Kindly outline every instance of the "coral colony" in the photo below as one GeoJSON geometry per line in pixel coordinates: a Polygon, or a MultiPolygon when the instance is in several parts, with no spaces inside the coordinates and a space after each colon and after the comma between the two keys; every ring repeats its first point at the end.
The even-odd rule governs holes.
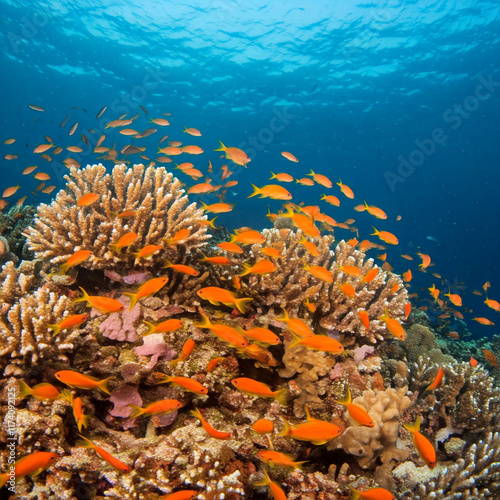
{"type": "MultiPolygon", "coordinates": [[[[316,234],[315,218],[291,206],[271,218],[274,227],[260,231],[242,227],[231,239],[225,231],[215,231],[204,210],[189,200],[181,182],[163,167],[119,164],[109,172],[101,164],[79,168],[70,164],[65,186],[50,203],[13,221],[20,225],[14,242],[2,238],[4,262],[0,276],[0,368],[2,372],[2,419],[15,410],[16,467],[9,477],[10,449],[2,446],[0,482],[22,499],[79,498],[127,499],[192,498],[211,500],[267,497],[314,500],[359,498],[440,499],[500,498],[500,389],[484,367],[472,365],[437,339],[422,311],[408,311],[409,296],[402,277],[376,264],[356,242],[334,241],[333,235],[316,234]],[[24,245],[23,259],[17,266],[7,253],[24,245]]],[[[258,193],[285,200],[287,194],[265,185],[258,193]]],[[[245,164],[246,156],[221,145],[234,163],[245,164]]],[[[1,443],[10,443],[6,424],[0,434],[1,443]]],[[[312,172],[316,182],[328,186],[327,179],[312,172]]],[[[347,186],[338,183],[348,197],[347,186]]]]}

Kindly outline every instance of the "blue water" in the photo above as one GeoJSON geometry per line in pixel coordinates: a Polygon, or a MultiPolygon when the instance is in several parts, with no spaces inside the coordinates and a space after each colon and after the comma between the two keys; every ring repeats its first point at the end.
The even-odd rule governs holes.
{"type": "MultiPolygon", "coordinates": [[[[163,112],[171,113],[171,126],[142,141],[153,159],[160,134],[186,142],[183,125],[199,128],[204,136],[188,141],[211,152],[218,141],[245,149],[253,161],[230,178],[240,181],[227,201],[238,203],[233,212],[217,219],[227,227],[268,227],[267,206],[276,212],[281,202],[245,198],[251,193],[250,181],[262,186],[274,170],[302,177],[311,169],[352,186],[356,195],[355,203],[341,196],[336,185],[330,192],[342,198],[341,208],[320,205],[339,222],[354,217],[362,239],[368,237],[372,226],[398,234],[399,247],[390,249],[388,259],[399,273],[412,266],[415,276],[411,292],[434,283],[443,289],[439,279],[416,271],[416,264],[399,259],[400,252],[415,255],[417,250],[430,254],[435,266],[428,271],[440,273],[453,290],[462,294],[465,307],[474,311],[465,317],[486,316],[499,324],[500,318],[471,292],[490,280],[490,298],[500,299],[500,276],[498,249],[500,245],[500,142],[497,137],[500,123],[500,6],[495,1],[394,1],[361,3],[352,1],[300,1],[274,2],[217,0],[213,2],[117,1],[1,1],[1,89],[3,98],[0,125],[0,140],[17,137],[15,145],[1,145],[2,187],[21,183],[20,197],[38,184],[21,175],[23,168],[36,163],[62,187],[66,168],[58,162],[47,163],[30,152],[49,135],[57,145],[79,145],[81,132],[95,142],[106,122],[126,113],[142,115],[133,125],[141,130],[149,126],[139,103],[157,118],[163,112]],[[380,221],[351,209],[364,199],[389,213],[388,221],[380,221]],[[293,152],[301,161],[296,165],[278,154],[284,150],[293,152]],[[73,137],[67,136],[69,127],[78,120],[80,126],[73,137]],[[27,108],[28,103],[45,107],[44,114],[27,108]],[[18,161],[3,160],[6,153],[18,154],[18,161]],[[98,122],[96,113],[105,105],[109,108],[98,122]],[[71,116],[64,128],[58,126],[69,112],[71,116]],[[465,290],[455,288],[462,281],[465,290]]],[[[316,204],[324,188],[288,185],[297,203],[316,204]]],[[[209,153],[194,162],[205,172],[207,157],[219,166],[218,153],[209,153]]],[[[498,331],[468,321],[469,328],[478,336],[498,331]]],[[[80,163],[95,163],[95,155],[83,152],[80,163]]],[[[130,141],[114,132],[112,138],[121,146],[130,141]]],[[[31,195],[26,202],[50,201],[50,195],[40,195],[35,201],[31,195]]],[[[338,238],[352,238],[352,233],[339,230],[338,238]]]]}

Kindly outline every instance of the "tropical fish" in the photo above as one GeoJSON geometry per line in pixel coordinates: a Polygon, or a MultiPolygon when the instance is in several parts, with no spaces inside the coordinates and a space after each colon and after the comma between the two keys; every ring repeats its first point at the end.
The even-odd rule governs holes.
{"type": "Polygon", "coordinates": [[[4,198],[10,197],[16,193],[19,188],[20,190],[20,185],[16,185],[16,186],[9,187],[4,190],[2,196],[4,198]]]}
{"type": "Polygon", "coordinates": [[[319,279],[328,283],[333,283],[333,276],[329,270],[322,266],[311,266],[305,262],[304,265],[301,269],[305,270],[315,277],[319,279]]]}
{"type": "Polygon", "coordinates": [[[488,319],[484,317],[476,317],[472,319],[483,325],[494,325],[494,323],[488,319]]]}
{"type": "Polygon", "coordinates": [[[86,314],[77,314],[69,316],[65,318],[57,324],[49,324],[48,328],[53,330],[53,336],[57,335],[61,331],[63,330],[80,326],[83,323],[89,318],[89,315],[85,313],[86,314]]]}
{"type": "Polygon", "coordinates": [[[409,268],[406,272],[402,273],[403,280],[406,282],[410,282],[412,279],[412,273],[410,269],[409,268]]]}
{"type": "Polygon", "coordinates": [[[358,312],[358,314],[361,320],[367,331],[369,331],[370,325],[369,317],[368,313],[364,310],[360,309],[358,312]]]}
{"type": "MultiPolygon", "coordinates": [[[[29,475],[33,478],[51,465],[58,457],[57,453],[45,452],[35,452],[16,461],[14,465],[14,476],[16,481],[24,476],[29,475]]],[[[8,473],[0,473],[0,488],[2,488],[12,476],[8,473]]]]}
{"type": "Polygon", "coordinates": [[[500,312],[500,304],[498,301],[490,299],[486,299],[484,302],[487,306],[495,310],[496,311],[500,312]]]}
{"type": "Polygon", "coordinates": [[[476,367],[478,365],[478,361],[476,360],[471,356],[470,359],[470,364],[472,367],[476,367]]]}
{"type": "Polygon", "coordinates": [[[132,254],[135,256],[136,260],[138,260],[142,258],[147,258],[151,256],[158,251],[161,250],[161,247],[157,245],[151,244],[145,246],[141,249],[134,253],[132,254]]]}
{"type": "Polygon", "coordinates": [[[302,234],[301,240],[298,242],[303,245],[308,253],[314,257],[316,257],[320,255],[319,249],[318,248],[314,243],[307,240],[306,240],[304,236],[302,234]]]}
{"type": "Polygon", "coordinates": [[[294,162],[298,162],[299,160],[292,154],[288,152],[284,151],[280,153],[282,154],[281,155],[290,161],[294,162]]]}
{"type": "Polygon", "coordinates": [[[303,338],[310,337],[315,335],[314,333],[304,321],[298,318],[290,318],[285,308],[283,308],[283,313],[284,313],[283,317],[276,317],[275,320],[284,322],[287,324],[287,328],[298,336],[303,338]]]}
{"type": "Polygon", "coordinates": [[[493,366],[497,368],[499,367],[498,361],[496,357],[493,353],[493,352],[487,349],[482,349],[482,353],[485,359],[493,366]]]}
{"type": "Polygon", "coordinates": [[[347,396],[342,399],[336,402],[340,404],[346,406],[349,414],[357,423],[363,426],[372,427],[375,425],[372,419],[369,415],[364,408],[356,404],[352,403],[352,397],[350,389],[348,388],[347,396]]]}
{"type": "Polygon", "coordinates": [[[430,391],[436,389],[440,383],[443,377],[444,373],[444,368],[440,367],[433,381],[425,390],[426,391],[430,391]]]}
{"type": "Polygon", "coordinates": [[[198,408],[194,408],[196,409],[190,411],[190,413],[201,421],[202,426],[209,435],[217,439],[222,439],[226,440],[231,438],[232,434],[229,432],[219,431],[213,428],[205,419],[198,408]]]}
{"type": "Polygon", "coordinates": [[[404,306],[404,314],[405,320],[407,320],[411,312],[411,304],[410,302],[406,302],[404,306]]]}
{"type": "Polygon", "coordinates": [[[405,331],[399,321],[390,317],[386,308],[385,314],[378,317],[378,319],[385,322],[388,330],[392,333],[392,335],[403,341],[405,340],[405,331]]]}
{"type": "Polygon", "coordinates": [[[273,495],[274,500],[287,500],[287,496],[281,487],[276,483],[272,481],[267,472],[263,470],[264,475],[264,479],[260,481],[254,483],[254,486],[268,486],[272,495],[273,495]]]}
{"type": "Polygon", "coordinates": [[[201,147],[194,145],[186,145],[188,146],[183,146],[181,149],[183,153],[198,155],[198,154],[202,154],[204,151],[201,147]]]}
{"type": "Polygon", "coordinates": [[[47,181],[51,179],[50,175],[44,172],[39,172],[34,175],[35,180],[36,179],[42,181],[47,181]]]}
{"type": "Polygon", "coordinates": [[[342,429],[336,425],[329,422],[313,418],[311,418],[307,405],[305,406],[307,421],[297,425],[291,425],[281,416],[285,426],[283,431],[278,434],[278,436],[288,436],[298,440],[311,442],[312,444],[321,445],[332,440],[342,434],[342,429]]]}
{"type": "Polygon", "coordinates": [[[106,314],[125,310],[123,304],[117,300],[113,299],[109,297],[101,296],[89,296],[85,290],[81,287],[79,287],[83,294],[83,296],[79,298],[73,300],[73,302],[88,302],[87,307],[91,307],[96,309],[103,314],[106,314]]]}
{"type": "Polygon", "coordinates": [[[148,330],[142,335],[145,336],[156,333],[167,333],[176,330],[180,328],[185,324],[182,320],[174,319],[169,319],[156,325],[153,324],[144,320],[144,323],[148,326],[148,330]]]}
{"type": "Polygon", "coordinates": [[[379,269],[378,267],[375,267],[371,269],[363,276],[362,281],[366,283],[373,281],[373,279],[377,276],[379,269]]]}
{"type": "Polygon", "coordinates": [[[381,209],[375,206],[369,206],[365,200],[364,202],[365,210],[371,215],[379,219],[387,219],[387,214],[381,209]]]}
{"type": "Polygon", "coordinates": [[[332,187],[332,183],[330,179],[324,175],[320,174],[316,174],[312,169],[310,169],[310,173],[305,175],[311,176],[316,183],[321,185],[327,188],[331,188],[332,187]]]}
{"type": "Polygon", "coordinates": [[[186,361],[189,357],[191,353],[196,346],[196,344],[194,340],[190,338],[186,340],[186,341],[183,345],[183,346],[179,355],[176,359],[171,360],[170,363],[171,365],[176,366],[179,362],[184,361],[186,361]]]}
{"type": "Polygon", "coordinates": [[[97,378],[74,371],[70,370],[63,370],[55,373],[56,378],[61,382],[73,388],[78,388],[88,390],[98,388],[109,395],[110,393],[108,388],[108,384],[112,377],[107,378],[99,381],[97,378]]]}
{"type": "Polygon", "coordinates": [[[227,257],[218,255],[219,256],[207,256],[203,253],[201,252],[203,256],[204,257],[199,260],[212,264],[219,265],[230,265],[231,263],[227,257]]]}
{"type": "Polygon", "coordinates": [[[85,207],[90,205],[96,202],[100,197],[100,195],[95,193],[87,193],[78,200],[77,205],[77,206],[81,206],[85,207]]]}
{"type": "Polygon", "coordinates": [[[162,118],[158,118],[156,119],[150,119],[150,122],[160,126],[166,126],[170,125],[170,122],[167,120],[162,118]]]}
{"type": "Polygon", "coordinates": [[[284,405],[286,404],[287,389],[272,391],[268,385],[250,378],[244,377],[239,377],[231,380],[232,385],[237,389],[249,395],[268,398],[272,398],[284,405]]]}
{"type": "Polygon", "coordinates": [[[348,186],[342,183],[342,182],[339,178],[339,181],[340,182],[336,183],[340,188],[342,193],[347,197],[351,199],[355,198],[354,197],[354,194],[351,188],[348,186]]]}
{"type": "Polygon", "coordinates": [[[132,310],[135,305],[139,299],[145,298],[150,296],[157,292],[166,285],[169,279],[168,277],[160,277],[156,278],[153,278],[149,280],[141,285],[136,293],[129,293],[125,292],[122,293],[130,298],[130,305],[129,310],[132,310]]]}
{"type": "Polygon", "coordinates": [[[217,287],[205,287],[197,291],[197,295],[203,299],[209,301],[213,305],[220,305],[220,303],[229,306],[236,307],[243,315],[245,312],[245,306],[253,300],[253,298],[237,298],[233,292],[217,287]]]}
{"type": "Polygon", "coordinates": [[[426,269],[430,264],[431,262],[431,258],[429,255],[425,254],[419,252],[418,255],[421,257],[422,261],[422,263],[418,265],[421,269],[422,270],[426,269]]]}
{"type": "Polygon", "coordinates": [[[340,201],[337,197],[332,195],[328,195],[322,194],[321,200],[323,200],[330,204],[334,206],[340,206],[340,201]]]}
{"type": "Polygon", "coordinates": [[[273,422],[267,419],[263,418],[261,418],[252,424],[252,429],[258,434],[264,434],[273,432],[274,428],[274,426],[273,422]]]}
{"type": "Polygon", "coordinates": [[[314,182],[312,179],[306,178],[305,177],[303,178],[296,179],[296,183],[306,186],[314,186],[314,182]]]}
{"type": "Polygon", "coordinates": [[[262,461],[272,466],[278,466],[291,467],[297,469],[302,470],[302,464],[306,463],[306,461],[294,462],[290,455],[279,452],[272,450],[262,450],[257,453],[257,457],[262,461]]]}
{"type": "Polygon", "coordinates": [[[220,147],[213,151],[220,151],[224,152],[226,159],[229,159],[235,163],[241,165],[245,167],[251,160],[244,151],[238,148],[234,147],[227,147],[219,140],[220,147]]]}
{"type": "Polygon", "coordinates": [[[79,432],[82,432],[82,427],[87,428],[90,416],[83,413],[82,406],[82,402],[80,397],[76,397],[72,402],[73,410],[73,414],[75,418],[79,432]]]}
{"type": "Polygon", "coordinates": [[[199,328],[204,328],[208,329],[217,337],[222,341],[227,343],[233,347],[240,348],[244,348],[248,346],[248,341],[234,328],[224,324],[220,323],[211,323],[208,317],[200,309],[200,313],[203,319],[201,323],[193,323],[193,325],[199,328]]]}
{"type": "Polygon", "coordinates": [[[234,243],[228,242],[222,242],[217,245],[217,247],[225,251],[232,253],[239,253],[237,254],[243,253],[243,249],[238,245],[234,243]]]}
{"type": "Polygon", "coordinates": [[[241,332],[244,336],[256,342],[266,345],[278,345],[281,341],[278,336],[273,333],[273,332],[266,328],[253,328],[248,330],[242,331],[241,332]]]}
{"type": "Polygon", "coordinates": [[[159,497],[160,500],[190,500],[199,493],[198,491],[194,490],[183,490],[172,493],[159,497]]]}
{"type": "Polygon", "coordinates": [[[170,261],[166,260],[164,266],[163,264],[162,268],[170,268],[177,272],[190,275],[191,276],[195,276],[199,275],[199,272],[193,268],[189,266],[181,264],[172,264],[170,261]]]}
{"type": "Polygon", "coordinates": [[[302,338],[295,337],[293,342],[286,347],[291,348],[299,345],[311,350],[315,350],[329,352],[334,354],[338,354],[343,353],[344,349],[343,345],[336,340],[325,335],[313,335],[308,337],[302,338]]]}
{"type": "Polygon", "coordinates": [[[106,461],[112,466],[116,469],[123,473],[127,473],[131,472],[132,468],[127,465],[114,457],[104,449],[96,445],[86,438],[80,434],[77,435],[83,440],[77,441],[76,446],[94,449],[97,454],[106,461]]]}
{"type": "Polygon", "coordinates": [[[352,491],[352,495],[350,500],[394,500],[395,498],[393,494],[389,491],[383,488],[372,488],[363,492],[357,490],[350,486],[349,487],[352,491]]]}
{"type": "Polygon", "coordinates": [[[32,388],[27,385],[23,380],[19,380],[20,391],[16,396],[22,399],[28,396],[32,396],[39,400],[54,400],[60,396],[59,390],[50,383],[41,383],[34,386],[32,388]]]}
{"type": "Polygon", "coordinates": [[[207,365],[206,369],[204,370],[208,373],[214,370],[215,369],[217,365],[225,359],[225,357],[219,356],[221,357],[212,358],[207,365]]]}
{"type": "Polygon", "coordinates": [[[216,203],[209,205],[204,204],[206,203],[201,202],[204,211],[214,213],[226,213],[232,211],[233,208],[235,204],[223,203],[216,203]]]}
{"type": "Polygon", "coordinates": [[[387,231],[378,231],[374,226],[373,228],[375,232],[370,235],[375,235],[381,240],[389,244],[396,245],[399,243],[398,238],[393,234],[387,231]]]}
{"type": "Polygon", "coordinates": [[[190,128],[184,127],[183,133],[184,132],[190,134],[188,135],[196,136],[198,137],[202,135],[200,131],[198,129],[194,128],[190,128]]]}
{"type": "Polygon", "coordinates": [[[429,287],[428,289],[430,292],[432,297],[436,300],[438,300],[438,297],[440,293],[440,290],[436,289],[435,285],[433,283],[432,287],[429,287]]]}
{"type": "Polygon", "coordinates": [[[191,392],[204,395],[208,394],[208,389],[201,384],[197,381],[191,378],[185,377],[173,377],[169,375],[164,374],[159,384],[168,383],[181,387],[191,392]]]}
{"type": "Polygon", "coordinates": [[[235,232],[231,237],[230,242],[232,243],[249,244],[253,244],[262,243],[265,241],[265,237],[259,232],[254,230],[243,230],[235,232]]]}
{"type": "Polygon", "coordinates": [[[443,295],[450,297],[449,298],[453,305],[458,306],[462,306],[462,301],[461,297],[457,294],[451,294],[449,290],[449,293],[443,295]]]}
{"type": "Polygon", "coordinates": [[[180,409],[183,405],[180,401],[173,399],[165,399],[150,404],[144,408],[137,406],[133,405],[129,405],[133,410],[129,418],[135,418],[144,415],[149,415],[168,414],[180,409]]]}
{"type": "Polygon", "coordinates": [[[354,287],[349,283],[342,283],[338,285],[339,289],[345,294],[350,297],[355,297],[356,295],[356,291],[354,287]]]}
{"type": "Polygon", "coordinates": [[[166,239],[165,238],[165,242],[169,245],[173,245],[182,241],[187,238],[190,234],[190,230],[186,228],[185,228],[176,232],[172,238],[166,239]]]}
{"type": "Polygon", "coordinates": [[[437,463],[435,450],[433,446],[429,440],[419,432],[421,422],[420,417],[417,416],[417,418],[414,424],[402,424],[412,435],[413,442],[419,453],[421,458],[425,461],[429,468],[433,469],[437,463]]]}
{"type": "Polygon", "coordinates": [[[274,263],[268,260],[269,259],[265,259],[257,262],[252,266],[246,263],[243,263],[244,271],[238,275],[241,277],[250,274],[257,274],[261,275],[268,274],[273,272],[277,269],[274,263]]]}
{"type": "Polygon", "coordinates": [[[290,192],[281,186],[273,184],[271,185],[266,185],[260,188],[253,184],[251,184],[253,188],[253,193],[246,198],[250,198],[259,194],[261,198],[269,198],[279,200],[289,200],[293,198],[290,192]]]}
{"type": "Polygon", "coordinates": [[[294,178],[290,174],[286,173],[280,173],[276,174],[271,171],[272,176],[268,179],[270,180],[275,179],[280,182],[293,182],[294,178]]]}
{"type": "Polygon", "coordinates": [[[118,243],[111,244],[109,245],[110,249],[114,251],[115,253],[119,253],[122,249],[133,244],[137,239],[138,238],[138,234],[134,232],[129,232],[125,234],[116,242],[118,243]]]}
{"type": "Polygon", "coordinates": [[[313,313],[317,310],[317,306],[314,304],[310,302],[309,298],[307,298],[303,303],[311,313],[313,313]]]}
{"type": "Polygon", "coordinates": [[[349,265],[339,266],[337,265],[340,270],[345,273],[351,276],[357,277],[361,277],[362,273],[360,268],[356,266],[349,265]]]}

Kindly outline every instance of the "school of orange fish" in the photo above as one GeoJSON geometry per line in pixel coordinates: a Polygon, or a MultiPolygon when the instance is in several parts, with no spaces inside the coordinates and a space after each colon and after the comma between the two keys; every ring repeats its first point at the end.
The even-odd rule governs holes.
{"type": "MultiPolygon", "coordinates": [[[[278,182],[259,187],[253,184],[249,196],[285,201],[282,211],[266,214],[271,221],[283,216],[302,232],[301,244],[313,256],[320,255],[313,239],[320,237],[321,231],[345,230],[356,233],[356,238],[348,239],[348,244],[366,252],[373,249],[385,250],[385,245],[399,245],[398,238],[391,232],[374,228],[373,234],[381,241],[358,240],[359,234],[351,218],[339,223],[318,206],[291,203],[292,195],[283,185],[294,181],[303,186],[321,185],[326,190],[333,189],[333,182],[325,175],[311,170],[304,177],[294,178],[289,172],[271,173],[270,180],[278,182]]],[[[199,155],[205,152],[197,145],[185,145],[179,140],[168,140],[168,146],[161,147],[168,135],[159,138],[157,157],[152,159],[145,155],[146,148],[133,142],[120,148],[103,144],[110,137],[104,133],[96,140],[82,133],[79,145],[56,146],[49,136],[32,151],[48,163],[65,152],[78,153],[94,144],[93,153],[104,155],[98,159],[119,163],[130,163],[127,156],[136,155],[153,165],[173,162],[173,158],[182,154],[199,155]]],[[[178,163],[175,168],[196,183],[189,182],[187,194],[215,194],[220,201],[209,205],[202,203],[205,212],[219,215],[231,211],[235,205],[226,202],[227,191],[237,185],[238,180],[227,180],[233,173],[231,165],[247,167],[251,160],[244,151],[236,147],[227,147],[221,141],[216,149],[227,162],[220,167],[221,174],[216,176],[210,159],[204,173],[191,162],[178,163]],[[216,178],[226,182],[218,185],[214,184],[216,178]]],[[[234,349],[256,358],[268,347],[279,344],[282,340],[268,328],[255,328],[243,331],[222,323],[213,323],[201,308],[201,321],[193,325],[211,333],[234,349]]],[[[238,297],[240,279],[250,274],[270,274],[276,270],[280,256],[279,249],[265,246],[261,252],[267,257],[257,261],[253,266],[246,265],[239,275],[234,276],[234,291],[213,287],[200,288],[196,295],[216,307],[229,306],[244,315],[253,298],[238,297]]],[[[32,397],[49,400],[64,398],[71,404],[81,440],[77,445],[93,449],[104,460],[121,472],[128,473],[133,469],[80,434],[89,424],[89,416],[85,415],[81,400],[66,389],[61,391],[49,383],[41,383],[31,388],[21,380],[19,397],[32,397]]],[[[276,435],[321,445],[340,435],[343,431],[335,424],[313,418],[306,407],[307,421],[293,426],[282,416],[283,430],[276,435]]],[[[284,322],[293,340],[286,349],[299,345],[337,355],[343,352],[343,345],[330,337],[315,334],[302,319],[290,317],[285,309],[278,321],[284,322]]],[[[230,240],[216,245],[225,253],[217,256],[203,256],[203,260],[216,266],[230,264],[230,253],[242,253],[245,245],[264,242],[260,231],[244,228],[235,231],[230,240]]],[[[428,289],[432,302],[443,312],[438,318],[445,320],[453,316],[463,320],[461,296],[455,293],[444,293],[433,284],[428,289]]],[[[286,405],[287,389],[273,391],[267,384],[241,376],[230,381],[237,390],[256,397],[272,398],[286,405]]],[[[34,477],[52,464],[58,455],[48,452],[36,452],[17,461],[15,471],[16,480],[27,475],[34,477]]],[[[72,388],[91,390],[96,388],[108,394],[109,379],[102,380],[70,370],[56,372],[58,381],[72,388]]],[[[418,418],[413,425],[405,424],[422,459],[432,469],[436,464],[436,452],[431,442],[420,433],[420,422],[418,418]]],[[[149,128],[141,132],[129,127],[140,115],[128,118],[124,115],[106,123],[106,129],[116,129],[120,135],[141,139],[157,134],[158,128],[149,128]]],[[[83,302],[103,314],[123,311],[124,305],[111,297],[89,295],[81,288],[82,296],[74,302],[83,302]]],[[[166,399],[142,407],[133,407],[132,418],[171,413],[183,407],[181,401],[166,399]]],[[[142,284],[137,291],[124,294],[130,297],[130,310],[139,301],[156,293],[168,283],[168,277],[155,277],[142,284]]],[[[338,401],[359,425],[373,427],[374,423],[366,410],[352,402],[351,393],[349,389],[346,397],[338,401]]],[[[300,468],[304,462],[296,462],[288,455],[271,449],[258,452],[257,457],[266,464],[300,468]]],[[[194,379],[165,374],[158,383],[173,384],[193,393],[205,395],[209,390],[194,379]]],[[[49,195],[57,187],[46,184],[52,177],[34,165],[24,169],[21,175],[31,175],[41,182],[32,194],[43,193],[49,195]]],[[[89,319],[89,314],[74,314],[51,326],[54,336],[63,330],[79,327],[89,319]]],[[[146,322],[148,329],[144,335],[173,332],[185,324],[180,319],[170,319],[157,324],[146,322]]],[[[387,500],[395,497],[382,487],[362,492],[352,488],[352,499],[387,500]]],[[[231,439],[231,433],[213,428],[197,407],[191,411],[211,437],[218,439],[231,439]]],[[[76,251],[57,271],[62,274],[87,260],[92,254],[92,249],[76,251]]],[[[380,317],[393,337],[405,341],[405,331],[401,323],[386,313],[380,317]]],[[[376,267],[364,275],[357,266],[342,266],[342,272],[366,282],[373,280],[379,271],[376,267]]],[[[353,207],[356,212],[366,212],[380,221],[389,218],[383,210],[365,201],[353,207]]],[[[264,471],[264,479],[255,485],[266,485],[275,499],[286,499],[285,491],[264,471]]],[[[320,280],[333,282],[332,274],[325,267],[304,264],[303,270],[320,280]]],[[[116,253],[132,248],[138,235],[130,231],[110,247],[116,253]]],[[[22,187],[18,184],[4,189],[0,203],[0,210],[5,210],[10,200],[22,187]]],[[[261,418],[251,426],[256,433],[267,434],[274,432],[273,422],[261,418]]],[[[167,261],[164,267],[195,277],[199,272],[192,267],[167,261]]],[[[155,245],[148,245],[133,252],[137,260],[146,259],[161,249],[155,245]]],[[[176,500],[192,498],[201,492],[194,490],[183,490],[161,497],[176,500]]],[[[188,339],[174,364],[187,359],[196,346],[194,340],[188,339]]],[[[485,282],[483,289],[486,296],[484,303],[492,310],[500,313],[500,303],[487,295],[490,284],[485,282]]],[[[335,194],[323,194],[319,200],[337,208],[344,203],[335,194]]],[[[87,193],[78,202],[78,206],[88,206],[99,201],[99,193],[87,193]]],[[[420,271],[425,272],[432,264],[429,254],[418,252],[420,271]]],[[[355,196],[351,188],[340,180],[337,184],[343,197],[353,200],[355,196]]],[[[189,230],[183,229],[166,243],[179,245],[189,234],[189,230]]],[[[444,371],[441,367],[426,391],[433,391],[443,379],[444,371]]],[[[483,349],[484,359],[498,369],[498,361],[493,352],[483,349]]],[[[344,294],[353,297],[356,292],[348,282],[337,284],[344,294]]],[[[149,119],[154,126],[167,127],[171,123],[165,117],[149,119]]],[[[358,315],[367,330],[371,326],[367,311],[360,310],[358,315]]],[[[67,156],[61,161],[66,167],[81,166],[76,159],[67,156]]],[[[378,255],[384,270],[392,270],[385,252],[378,255]]],[[[191,137],[202,136],[198,129],[185,127],[182,132],[191,137]]],[[[299,158],[284,150],[281,155],[290,162],[299,163],[299,158]]],[[[215,357],[205,369],[211,371],[225,358],[215,357]]],[[[412,269],[401,273],[407,287],[412,280],[412,269]]],[[[493,321],[485,317],[473,317],[481,325],[494,325],[493,321]]],[[[69,128],[68,135],[73,136],[80,125],[77,121],[69,128]]],[[[29,195],[24,195],[13,204],[22,207],[29,195]]],[[[0,488],[8,481],[7,472],[0,475],[0,488]]],[[[14,137],[3,141],[4,146],[12,146],[17,142],[14,137]]],[[[134,211],[127,211],[113,217],[134,217],[134,211]]],[[[315,309],[315,304],[307,300],[303,303],[312,313],[315,309]]],[[[18,154],[4,154],[5,160],[16,161],[18,154]]],[[[41,106],[28,105],[35,112],[45,112],[41,106]]],[[[411,308],[409,301],[405,307],[405,319],[410,315],[411,308]]],[[[401,258],[412,262],[413,255],[401,253],[401,258]]],[[[105,106],[95,115],[98,120],[107,111],[105,106]]],[[[69,119],[69,113],[59,125],[65,127],[69,119]]],[[[205,222],[215,229],[215,218],[205,222]]],[[[449,332],[450,338],[459,338],[458,332],[449,332]]],[[[470,364],[475,367],[479,363],[471,357],[470,364]]],[[[438,273],[432,273],[436,279],[443,279],[438,273]]],[[[418,294],[411,294],[410,298],[418,299],[418,294]]],[[[149,112],[141,105],[146,116],[149,112]]]]}

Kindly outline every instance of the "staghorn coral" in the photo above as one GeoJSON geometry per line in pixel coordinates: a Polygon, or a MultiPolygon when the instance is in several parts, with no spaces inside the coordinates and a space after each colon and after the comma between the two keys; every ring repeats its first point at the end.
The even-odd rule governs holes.
{"type": "Polygon", "coordinates": [[[457,500],[464,499],[493,500],[497,498],[500,492],[500,433],[487,433],[485,438],[471,445],[457,461],[449,465],[438,465],[435,470],[429,473],[427,467],[417,467],[411,462],[406,462],[398,466],[393,472],[394,476],[404,484],[401,499],[429,500],[438,498],[442,500],[457,500]]]}
{"type": "Polygon", "coordinates": [[[409,362],[415,362],[423,354],[432,359],[434,363],[450,362],[454,361],[452,357],[444,354],[436,340],[434,333],[430,327],[419,324],[412,324],[407,330],[407,335],[404,344],[402,344],[402,348],[406,351],[406,355],[409,362]]]}
{"type": "Polygon", "coordinates": [[[365,408],[376,425],[371,428],[359,425],[346,413],[350,426],[342,435],[327,445],[328,450],[341,449],[357,457],[357,463],[363,468],[373,468],[379,458],[385,464],[393,460],[402,462],[408,455],[408,451],[397,448],[397,443],[399,431],[399,419],[404,410],[410,406],[410,399],[406,396],[407,386],[400,389],[389,388],[384,391],[378,391],[368,390],[363,392],[363,396],[354,398],[353,402],[365,408]]]}
{"type": "MultiPolygon", "coordinates": [[[[81,266],[92,269],[123,270],[133,267],[135,258],[129,248],[117,253],[110,250],[109,245],[118,241],[120,237],[129,232],[135,232],[138,236],[132,248],[139,249],[152,243],[162,248],[161,258],[181,260],[183,255],[201,247],[210,236],[200,221],[204,219],[203,212],[195,203],[188,204],[181,182],[162,167],[145,167],[141,164],[129,168],[124,165],[116,165],[108,175],[104,166],[100,164],[80,169],[71,167],[65,190],[60,191],[52,203],[39,205],[33,227],[27,229],[28,244],[38,258],[49,259],[52,264],[60,264],[79,249],[92,249],[94,255],[81,266]],[[182,242],[182,246],[168,246],[164,239],[172,238],[180,229],[187,229],[191,232],[182,242]],[[76,206],[78,201],[83,195],[92,192],[100,195],[99,200],[87,207],[76,206]],[[134,211],[134,215],[127,217],[114,216],[127,210],[134,211]]],[[[159,256],[140,260],[141,267],[151,267],[159,261],[159,256]]]]}

